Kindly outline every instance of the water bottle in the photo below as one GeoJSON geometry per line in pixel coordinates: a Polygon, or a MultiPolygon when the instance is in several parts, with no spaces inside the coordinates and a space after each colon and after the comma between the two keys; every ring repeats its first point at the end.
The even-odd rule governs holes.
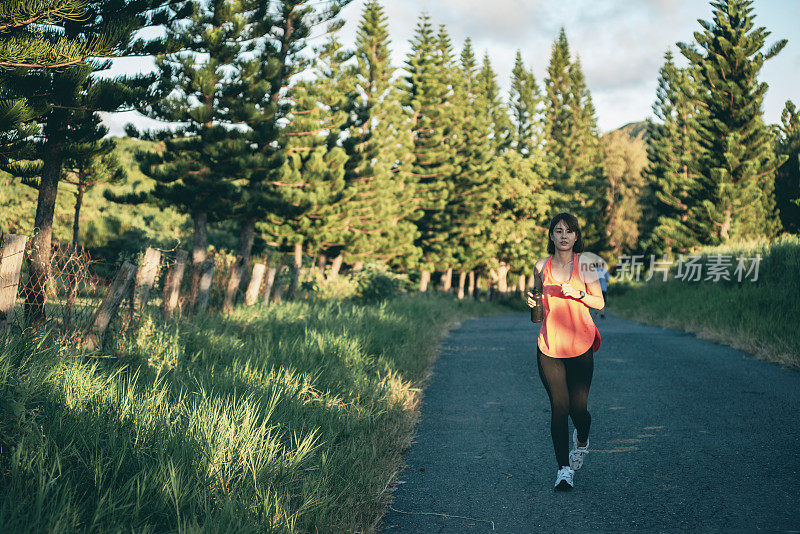
{"type": "Polygon", "coordinates": [[[531,308],[531,322],[538,323],[543,322],[543,313],[542,292],[539,290],[535,289],[531,292],[528,293],[532,295],[535,302],[535,306],[531,308]]]}

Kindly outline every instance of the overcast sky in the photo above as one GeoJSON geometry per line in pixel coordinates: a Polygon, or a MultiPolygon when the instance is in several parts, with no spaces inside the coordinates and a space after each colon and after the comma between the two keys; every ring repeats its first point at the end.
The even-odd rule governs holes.
{"type": "MultiPolygon", "coordinates": [[[[696,19],[712,20],[712,9],[709,2],[701,0],[383,0],[388,21],[394,66],[402,67],[420,12],[428,12],[435,27],[444,23],[459,54],[465,38],[470,37],[479,59],[487,51],[502,88],[507,91],[515,53],[519,49],[527,66],[533,69],[538,84],[542,85],[553,41],[564,26],[574,60],[579,56],[596,109],[599,128],[604,132],[651,116],[659,72],[666,49],[671,48],[678,64],[683,66],[687,63],[675,46],[676,41],[693,42],[693,32],[703,30],[696,19]]],[[[754,4],[755,27],[763,26],[772,33],[767,37],[765,48],[783,37],[789,40],[783,51],[763,66],[759,79],[770,84],[762,107],[767,123],[778,123],[786,99],[800,105],[800,0],[757,0],[754,4]]],[[[346,46],[352,46],[365,0],[355,0],[342,11],[346,22],[341,35],[346,46]]],[[[122,135],[122,126],[134,117],[133,112],[105,118],[112,135],[122,135]]],[[[138,59],[117,61],[117,72],[130,72],[147,68],[153,63],[138,59]]],[[[155,123],[139,119],[137,123],[145,127],[155,123]]]]}

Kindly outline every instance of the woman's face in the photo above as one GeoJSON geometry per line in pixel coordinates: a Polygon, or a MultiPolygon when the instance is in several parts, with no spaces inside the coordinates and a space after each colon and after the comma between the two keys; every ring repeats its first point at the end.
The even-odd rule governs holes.
{"type": "Polygon", "coordinates": [[[555,245],[556,250],[567,251],[571,250],[577,238],[576,233],[569,229],[564,221],[560,220],[552,230],[551,237],[555,245]]]}

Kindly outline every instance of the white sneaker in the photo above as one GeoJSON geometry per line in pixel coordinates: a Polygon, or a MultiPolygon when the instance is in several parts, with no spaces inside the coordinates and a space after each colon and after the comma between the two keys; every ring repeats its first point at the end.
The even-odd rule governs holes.
{"type": "Polygon", "coordinates": [[[574,487],[573,480],[574,471],[571,467],[567,466],[563,466],[558,470],[557,477],[554,487],[557,490],[569,490],[574,487]]]}
{"type": "Polygon", "coordinates": [[[581,447],[577,445],[578,441],[577,436],[577,429],[574,429],[573,436],[573,448],[569,455],[569,459],[570,467],[574,470],[580,469],[583,463],[584,457],[588,452],[589,442],[588,438],[585,446],[581,447]]]}

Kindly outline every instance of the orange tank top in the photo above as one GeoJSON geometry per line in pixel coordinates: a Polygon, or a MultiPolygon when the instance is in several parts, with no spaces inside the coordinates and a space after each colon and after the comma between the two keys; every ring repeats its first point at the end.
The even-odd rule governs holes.
{"type": "MultiPolygon", "coordinates": [[[[542,272],[543,286],[543,319],[538,338],[538,348],[547,356],[558,358],[568,358],[582,355],[591,347],[595,353],[599,348],[601,341],[600,333],[591,317],[588,306],[579,299],[568,297],[561,292],[561,281],[554,278],[551,269],[552,255],[546,261],[542,272]]],[[[579,272],[579,254],[575,253],[571,275],[567,282],[578,291],[587,291],[585,282],[581,280],[579,272]]]]}

